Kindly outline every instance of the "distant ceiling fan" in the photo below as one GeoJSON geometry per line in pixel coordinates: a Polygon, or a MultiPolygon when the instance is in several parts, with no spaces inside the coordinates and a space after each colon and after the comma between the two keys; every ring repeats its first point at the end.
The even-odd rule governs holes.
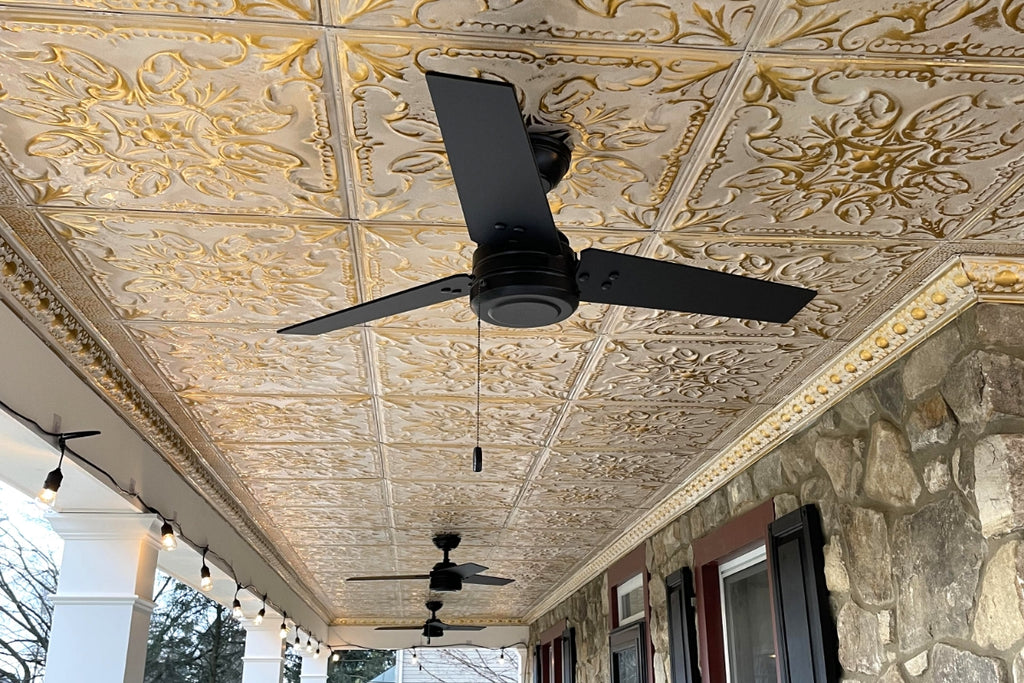
{"type": "Polygon", "coordinates": [[[514,579],[482,575],[487,567],[473,563],[457,564],[449,560],[449,553],[460,545],[461,537],[457,534],[439,534],[433,537],[434,545],[443,552],[443,560],[435,565],[429,574],[365,576],[348,578],[347,581],[373,581],[418,580],[429,579],[429,590],[436,592],[452,592],[461,591],[464,583],[484,585],[502,586],[513,582],[514,579]]]}
{"type": "Polygon", "coordinates": [[[569,169],[572,151],[559,135],[526,131],[512,84],[428,71],[426,78],[471,239],[478,245],[473,258],[472,274],[457,274],[281,329],[279,333],[313,335],[349,327],[468,295],[473,311],[487,323],[512,328],[532,328],[554,324],[570,316],[582,301],[785,323],[817,294],[812,290],[637,256],[589,248],[576,255],[565,236],[556,228],[545,194],[555,187],[569,169]]]}
{"type": "Polygon", "coordinates": [[[378,627],[374,630],[418,630],[422,628],[421,635],[427,639],[427,644],[430,644],[431,639],[444,636],[445,631],[478,631],[483,630],[485,626],[467,625],[452,625],[446,624],[437,618],[437,611],[441,609],[443,605],[442,601],[433,600],[426,602],[426,607],[430,612],[430,616],[422,626],[402,626],[378,627]]]}

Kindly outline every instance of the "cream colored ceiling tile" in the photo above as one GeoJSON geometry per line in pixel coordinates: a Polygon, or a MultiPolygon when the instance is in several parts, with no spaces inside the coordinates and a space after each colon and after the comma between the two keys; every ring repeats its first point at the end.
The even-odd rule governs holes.
{"type": "Polygon", "coordinates": [[[107,15],[88,16],[89,26],[75,25],[71,15],[24,14],[9,10],[4,15],[0,62],[5,96],[0,104],[0,148],[13,174],[38,204],[264,214],[345,215],[324,92],[325,45],[318,30],[291,26],[178,23],[164,16],[157,22],[107,15]]]}
{"type": "Polygon", "coordinates": [[[694,185],[683,194],[683,205],[672,221],[675,229],[690,233],[721,232],[749,235],[799,237],[941,238],[947,236],[965,216],[998,194],[1020,168],[1024,144],[1024,127],[1016,114],[1024,101],[1024,70],[980,65],[906,67],[902,64],[851,64],[841,61],[755,56],[739,76],[743,85],[727,108],[730,113],[694,185]]]}
{"type": "Polygon", "coordinates": [[[501,561],[492,563],[489,571],[497,575],[514,578],[517,584],[523,584],[529,587],[532,583],[541,584],[545,583],[557,585],[577,562],[571,559],[557,559],[549,558],[542,552],[531,555],[527,554],[521,561],[501,561]]]}
{"type": "MultiPolygon", "coordinates": [[[[465,227],[438,225],[383,225],[363,223],[357,225],[362,272],[366,274],[363,281],[364,296],[371,298],[383,296],[453,274],[471,272],[475,245],[469,238],[465,227]]],[[[468,297],[387,318],[374,324],[379,327],[414,329],[421,332],[432,329],[459,330],[475,337],[476,319],[470,308],[468,297]]],[[[592,247],[635,254],[647,233],[639,231],[617,230],[569,230],[565,233],[576,252],[592,247]]],[[[557,325],[544,329],[567,335],[591,335],[595,332],[609,307],[584,303],[572,316],[557,325]]],[[[521,331],[499,330],[487,325],[483,334],[488,338],[495,334],[536,336],[533,330],[521,331]]]]}
{"type": "MultiPolygon", "coordinates": [[[[452,445],[460,444],[470,449],[475,445],[476,409],[474,400],[468,396],[464,399],[388,395],[383,408],[387,443],[452,445]]],[[[543,442],[557,413],[559,404],[548,400],[538,399],[528,404],[521,401],[485,400],[481,406],[480,442],[484,444],[502,446],[535,447],[543,442]]]]}
{"type": "Polygon", "coordinates": [[[515,524],[502,532],[501,541],[503,545],[520,547],[524,549],[524,554],[536,547],[582,547],[597,548],[604,539],[617,532],[613,527],[577,526],[570,526],[556,529],[544,527],[543,511],[538,511],[526,517],[526,521],[538,523],[528,525],[522,524],[515,524]]]}
{"type": "MultiPolygon", "coordinates": [[[[390,565],[394,556],[390,546],[377,547],[373,546],[353,546],[338,553],[326,553],[313,547],[308,549],[309,553],[300,553],[305,564],[314,574],[323,575],[336,570],[338,557],[344,557],[348,563],[357,563],[361,566],[371,566],[390,565]]],[[[374,574],[377,570],[371,570],[374,574]]]]}
{"type": "Polygon", "coordinates": [[[80,10],[153,13],[195,17],[240,18],[303,22],[318,22],[319,10],[316,0],[162,0],[158,3],[147,0],[7,0],[6,4],[13,6],[62,8],[80,10]]]}
{"type": "Polygon", "coordinates": [[[554,447],[556,451],[572,452],[577,450],[592,451],[602,447],[614,452],[629,450],[659,450],[663,452],[688,451],[706,445],[741,415],[744,410],[736,407],[723,407],[715,408],[697,405],[668,405],[660,403],[610,403],[603,401],[575,402],[554,447]]]}
{"type": "Polygon", "coordinates": [[[520,560],[525,557],[535,557],[542,558],[547,561],[570,561],[574,563],[579,561],[591,554],[595,549],[589,545],[567,544],[565,545],[544,545],[542,549],[517,545],[513,546],[497,546],[492,549],[489,557],[490,561],[497,563],[520,560]]]}
{"type": "Polygon", "coordinates": [[[1024,243],[1024,183],[1013,192],[999,202],[990,210],[986,212],[979,222],[971,227],[962,237],[967,239],[988,241],[993,240],[1012,242],[1019,244],[1024,243]]]}
{"type": "Polygon", "coordinates": [[[762,3],[746,0],[705,0],[691,4],[662,0],[646,0],[642,2],[595,2],[591,0],[524,0],[479,2],[467,0],[399,0],[395,2],[375,2],[371,0],[331,0],[336,24],[363,28],[397,28],[495,36],[512,40],[563,39],[630,43],[637,42],[702,47],[741,48],[747,41],[754,16],[762,3]]]}
{"type": "Polygon", "coordinates": [[[466,539],[489,533],[495,529],[503,527],[509,515],[510,509],[499,507],[446,507],[435,505],[429,500],[421,500],[413,506],[393,508],[396,529],[407,531],[413,541],[418,532],[422,533],[422,544],[426,547],[435,533],[459,533],[466,539]]]}
{"type": "MultiPolygon", "coordinates": [[[[433,557],[442,558],[442,553],[432,543],[432,533],[421,529],[399,529],[394,531],[395,544],[399,551],[423,557],[433,557]]],[[[495,528],[487,529],[475,522],[471,531],[461,531],[461,539],[458,549],[452,552],[453,557],[465,553],[475,553],[489,548],[497,542],[498,537],[502,532],[501,526],[504,522],[504,513],[499,513],[502,517],[501,521],[495,528]]],[[[467,514],[463,511],[463,519],[471,518],[473,514],[467,514]]],[[[440,531],[460,531],[458,528],[440,531]]]]}
{"type": "MultiPolygon", "coordinates": [[[[418,480],[446,482],[457,481],[468,476],[472,463],[472,448],[420,447],[408,444],[393,444],[385,447],[385,455],[392,481],[418,480]]],[[[483,447],[483,470],[479,473],[472,473],[473,480],[507,482],[517,482],[523,480],[537,456],[538,449],[498,447],[488,445],[483,447]]]]}
{"type": "Polygon", "coordinates": [[[812,337],[827,339],[834,337],[853,316],[861,312],[890,288],[894,281],[927,252],[927,244],[908,242],[802,242],[796,239],[782,240],[733,239],[726,241],[705,241],[683,235],[664,235],[664,243],[657,248],[656,257],[736,274],[814,289],[818,295],[788,323],[782,324],[756,322],[712,316],[701,316],[643,309],[627,309],[616,331],[618,337],[692,335],[696,334],[720,337],[812,337]]]}
{"type": "Polygon", "coordinates": [[[587,508],[640,509],[648,507],[649,497],[660,488],[660,484],[638,483],[628,482],[606,483],[542,481],[533,483],[527,491],[522,501],[522,506],[529,508],[565,508],[574,509],[587,508]]]}
{"type": "Polygon", "coordinates": [[[316,507],[304,506],[295,506],[266,508],[266,511],[274,522],[281,527],[286,537],[292,530],[315,528],[327,532],[337,528],[361,529],[366,528],[386,528],[387,516],[382,504],[353,508],[348,508],[337,505],[316,507]]]}
{"type": "Polygon", "coordinates": [[[551,453],[537,478],[544,481],[558,481],[577,480],[599,482],[633,482],[649,484],[661,484],[693,464],[700,451],[694,448],[675,453],[649,452],[610,452],[606,450],[558,452],[551,453]]]}
{"type": "Polygon", "coordinates": [[[511,506],[518,492],[519,483],[485,482],[478,483],[465,480],[469,477],[464,477],[454,486],[452,481],[444,482],[409,481],[392,482],[391,488],[394,505],[401,507],[420,505],[436,508],[453,507],[480,507],[493,506],[498,508],[511,506]]]}
{"type": "Polygon", "coordinates": [[[346,441],[339,443],[278,444],[273,445],[236,443],[218,444],[219,449],[245,480],[253,482],[278,479],[298,480],[329,479],[372,479],[381,477],[376,444],[346,441]]]}
{"type": "MultiPolygon", "coordinates": [[[[532,534],[537,536],[538,544],[543,544],[543,537],[549,528],[556,531],[568,529],[603,529],[614,528],[634,515],[636,511],[605,508],[572,509],[550,508],[522,508],[517,508],[516,513],[510,524],[516,528],[528,528],[532,534]]],[[[583,533],[581,537],[587,537],[588,533],[583,533]]]]}
{"type": "Polygon", "coordinates": [[[319,481],[275,480],[265,481],[249,481],[247,485],[260,505],[271,507],[300,506],[325,506],[340,505],[345,507],[371,506],[380,505],[383,500],[383,484],[378,480],[362,480],[349,481],[343,480],[319,481]]]}
{"type": "MultiPolygon", "coordinates": [[[[565,399],[578,376],[592,344],[592,340],[584,336],[542,335],[506,335],[503,328],[489,326],[481,340],[480,367],[481,392],[485,397],[565,399]]],[[[461,398],[473,397],[476,391],[478,354],[476,334],[429,333],[379,329],[375,335],[381,381],[389,392],[438,396],[451,395],[461,398]]]]}
{"type": "Polygon", "coordinates": [[[771,341],[694,340],[666,341],[657,339],[641,340],[624,340],[609,342],[607,352],[601,356],[588,384],[580,395],[581,399],[603,399],[617,401],[655,401],[698,403],[705,406],[724,404],[741,404],[754,401],[782,377],[799,365],[818,344],[807,338],[803,340],[771,341]]]}
{"type": "Polygon", "coordinates": [[[175,391],[192,392],[289,395],[330,394],[367,394],[370,390],[366,375],[365,359],[358,330],[315,338],[276,334],[272,331],[175,324],[137,323],[129,328],[175,391]]]}
{"type": "Polygon", "coordinates": [[[651,51],[639,56],[633,48],[530,44],[498,50],[491,43],[472,43],[462,38],[440,50],[434,38],[422,40],[408,36],[359,40],[347,33],[340,47],[346,84],[348,114],[353,122],[354,168],[358,168],[359,217],[366,219],[412,220],[461,224],[463,220],[423,75],[425,70],[500,78],[516,84],[524,112],[534,125],[569,132],[574,151],[569,174],[549,196],[558,225],[645,228],[651,226],[712,106],[736,54],[719,51],[651,51]]]}
{"type": "Polygon", "coordinates": [[[49,213],[57,236],[122,319],[139,320],[263,323],[267,331],[354,303],[356,296],[347,225],[255,219],[211,219],[192,215],[179,214],[64,212],[49,213]]]}
{"type": "Polygon", "coordinates": [[[799,50],[910,55],[923,57],[940,56],[983,57],[1003,59],[1024,57],[1024,47],[1020,40],[1022,25],[1019,4],[997,0],[955,0],[939,3],[892,2],[881,0],[853,3],[831,0],[811,3],[800,0],[786,0],[776,5],[775,16],[766,18],[767,31],[763,43],[763,47],[799,50]]]}
{"type": "Polygon", "coordinates": [[[328,528],[322,529],[300,528],[288,530],[287,539],[297,548],[305,546],[314,548],[319,547],[325,552],[336,553],[339,546],[383,546],[388,545],[390,536],[387,529],[366,527],[361,529],[345,528],[328,528]]]}
{"type": "Polygon", "coordinates": [[[289,397],[188,394],[183,396],[200,424],[214,440],[247,443],[267,442],[272,443],[361,440],[372,436],[373,423],[369,397],[289,397]]]}

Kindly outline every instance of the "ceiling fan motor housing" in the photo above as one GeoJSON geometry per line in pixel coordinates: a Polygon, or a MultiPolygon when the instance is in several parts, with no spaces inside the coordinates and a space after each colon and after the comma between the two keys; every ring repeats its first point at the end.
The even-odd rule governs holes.
{"type": "Polygon", "coordinates": [[[433,569],[430,573],[429,585],[429,589],[434,592],[457,592],[462,590],[463,583],[462,578],[459,574],[445,570],[457,566],[454,562],[440,562],[434,565],[433,569]]]}
{"type": "Polygon", "coordinates": [[[553,255],[549,246],[515,241],[515,226],[496,226],[496,230],[509,230],[511,239],[496,246],[482,245],[477,248],[473,260],[473,278],[470,294],[471,307],[482,320],[494,325],[515,328],[535,328],[558,323],[572,314],[579,305],[579,291],[576,281],[577,258],[564,235],[559,232],[558,253],[553,255]]]}

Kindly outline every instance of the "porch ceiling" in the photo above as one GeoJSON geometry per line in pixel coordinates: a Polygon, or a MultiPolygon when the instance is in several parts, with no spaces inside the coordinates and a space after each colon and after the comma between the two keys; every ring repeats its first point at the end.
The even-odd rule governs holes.
{"type": "Polygon", "coordinates": [[[439,557],[429,538],[439,530],[463,533],[455,561],[476,562],[517,581],[506,587],[471,586],[446,600],[448,619],[520,620],[569,574],[777,404],[952,254],[1024,254],[1024,6],[1014,2],[895,3],[889,2],[504,0],[166,0],[11,0],[0,4],[0,141],[2,237],[27,249],[211,473],[196,486],[217,480],[335,619],[366,623],[423,617],[426,582],[346,584],[351,575],[426,571],[439,557]],[[820,294],[788,325],[589,305],[557,327],[523,331],[483,328],[483,473],[473,474],[476,321],[463,300],[317,338],[279,337],[276,328],[453,273],[468,272],[471,251],[422,74],[426,69],[512,81],[534,122],[568,131],[575,151],[568,178],[550,196],[555,219],[577,250],[593,245],[813,288],[820,294]]]}

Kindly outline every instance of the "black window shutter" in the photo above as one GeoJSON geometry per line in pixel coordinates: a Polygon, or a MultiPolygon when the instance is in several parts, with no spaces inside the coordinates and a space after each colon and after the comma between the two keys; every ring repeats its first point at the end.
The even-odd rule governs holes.
{"type": "Polygon", "coordinates": [[[541,651],[541,647],[539,644],[535,646],[534,651],[533,683],[541,683],[542,679],[542,667],[543,665],[541,651]]]}
{"type": "Polygon", "coordinates": [[[561,639],[562,657],[561,655],[562,669],[562,677],[561,679],[563,683],[575,683],[576,659],[575,628],[567,628],[562,634],[561,639]]]}
{"type": "Polygon", "coordinates": [[[813,505],[806,505],[776,520],[769,525],[768,559],[771,567],[781,683],[834,683],[839,680],[838,646],[836,630],[831,618],[824,575],[823,538],[819,513],[813,505]]]}
{"type": "Polygon", "coordinates": [[[692,571],[685,567],[669,575],[666,580],[670,643],[671,683],[701,683],[697,646],[695,608],[695,591],[692,571]]]}

